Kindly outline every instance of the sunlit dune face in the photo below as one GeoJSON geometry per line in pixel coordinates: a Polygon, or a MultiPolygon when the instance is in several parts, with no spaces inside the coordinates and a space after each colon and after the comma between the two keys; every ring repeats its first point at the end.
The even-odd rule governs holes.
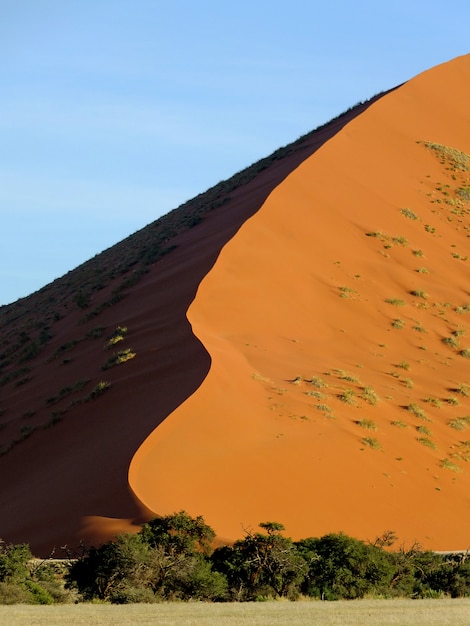
{"type": "Polygon", "coordinates": [[[470,201],[466,194],[470,173],[470,135],[468,115],[469,56],[428,71],[376,102],[297,168],[271,194],[257,214],[249,220],[223,250],[211,272],[205,277],[188,312],[193,330],[212,357],[211,368],[201,387],[146,440],[133,459],[129,481],[137,496],[151,509],[165,514],[183,508],[194,514],[203,514],[220,535],[235,540],[243,529],[265,520],[281,521],[295,538],[340,530],[369,540],[392,528],[403,542],[419,541],[423,546],[438,549],[464,548],[468,546],[470,433],[469,400],[464,384],[470,382],[470,316],[469,269],[470,201]]]}

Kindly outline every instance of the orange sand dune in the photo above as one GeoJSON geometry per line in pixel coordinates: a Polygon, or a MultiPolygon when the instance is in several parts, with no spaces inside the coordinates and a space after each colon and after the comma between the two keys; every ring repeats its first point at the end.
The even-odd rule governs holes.
{"type": "Polygon", "coordinates": [[[470,316],[463,307],[470,303],[470,201],[459,189],[469,186],[470,171],[453,167],[448,152],[434,150],[418,142],[432,142],[470,153],[470,55],[427,71],[374,103],[298,166],[268,197],[259,211],[248,220],[222,250],[215,264],[200,284],[187,316],[194,332],[211,356],[210,370],[199,388],[150,434],[132,459],[128,478],[136,497],[149,509],[163,515],[183,508],[192,514],[201,514],[222,536],[233,540],[262,520],[283,521],[289,534],[297,538],[339,530],[369,540],[392,528],[405,543],[417,540],[425,547],[442,550],[463,549],[470,547],[470,405],[468,397],[457,392],[460,383],[470,383],[470,360],[462,350],[470,347],[470,316]]]}
{"type": "Polygon", "coordinates": [[[390,93],[357,107],[258,165],[254,178],[243,174],[216,195],[201,194],[190,206],[139,232],[32,296],[0,310],[0,537],[6,541],[27,541],[39,557],[66,544],[73,550],[80,540],[97,544],[124,530],[136,530],[149,516],[181,510],[203,515],[223,538],[239,538],[245,528],[266,520],[282,521],[294,538],[339,530],[369,539],[391,528],[405,541],[419,540],[424,546],[448,550],[468,547],[470,430],[469,397],[457,392],[461,383],[470,383],[470,325],[468,175],[466,157],[416,142],[429,141],[470,153],[468,102],[470,62],[468,55],[431,70],[390,93]],[[105,343],[118,324],[129,329],[119,347],[133,350],[136,357],[117,367],[102,369],[112,352],[105,343]],[[146,252],[163,246],[169,251],[134,282],[131,248],[146,252]],[[102,285],[91,290],[91,304],[82,311],[77,305],[77,287],[94,284],[103,271],[102,285]],[[89,399],[100,380],[111,384],[103,395],[89,399]],[[129,279],[120,299],[114,292],[129,279]],[[452,168],[457,156],[465,169],[452,168]]]}
{"type": "MultiPolygon", "coordinates": [[[[125,297],[84,323],[83,316],[109,300],[122,281],[132,276],[133,268],[92,294],[91,306],[83,310],[76,308],[73,278],[68,275],[25,300],[0,309],[1,354],[0,359],[0,537],[6,541],[30,543],[35,554],[46,557],[54,548],[59,556],[64,543],[73,551],[81,540],[99,544],[119,532],[138,529],[141,522],[160,512],[160,504],[150,511],[128,487],[128,473],[131,459],[141,444],[163,420],[197,390],[210,369],[210,356],[192,332],[186,314],[202,280],[216,261],[222,247],[236,234],[242,223],[258,210],[271,191],[296,167],[352,119],[367,109],[370,103],[364,103],[260,164],[254,178],[227,184],[228,194],[199,223],[163,242],[173,250],[155,264],[146,266],[142,279],[125,290],[125,297]],[[115,368],[101,370],[112,351],[106,348],[106,339],[119,324],[129,330],[119,347],[132,348],[137,357],[115,368]],[[26,335],[37,336],[40,328],[46,328],[49,337],[38,355],[23,362],[16,355],[26,335]],[[83,401],[101,380],[112,385],[100,398],[83,401]]],[[[152,239],[160,246],[158,226],[151,226],[100,255],[100,267],[117,267],[126,249],[152,239]]],[[[98,272],[93,260],[75,272],[84,281],[98,272]]],[[[162,228],[176,220],[181,219],[179,212],[166,217],[162,228]]],[[[197,209],[211,194],[201,194],[193,203],[197,209]]],[[[176,509],[186,504],[183,499],[176,509]]],[[[240,427],[234,422],[235,433],[240,427]]]]}

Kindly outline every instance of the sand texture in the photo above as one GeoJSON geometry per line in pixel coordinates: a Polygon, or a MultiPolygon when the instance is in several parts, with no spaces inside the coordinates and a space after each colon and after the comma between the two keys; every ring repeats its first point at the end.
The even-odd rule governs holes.
{"type": "MultiPolygon", "coordinates": [[[[294,539],[339,531],[370,540],[392,529],[402,542],[439,550],[470,548],[470,166],[470,55],[429,70],[394,90],[347,113],[260,167],[256,175],[230,188],[223,202],[168,239],[169,251],[117,300],[87,321],[64,277],[48,293],[49,304],[20,303],[0,310],[3,345],[3,378],[16,374],[0,386],[2,456],[0,460],[0,538],[29,542],[36,554],[105,540],[120,531],[137,529],[143,520],[182,509],[205,518],[223,540],[234,540],[261,521],[280,521],[294,539]],[[7,356],[30,330],[52,315],[46,347],[22,364],[7,356]],[[112,368],[101,369],[121,349],[136,356],[112,368]],[[128,329],[117,344],[107,345],[117,326],[128,329]],[[95,392],[100,381],[110,384],[100,396],[95,392]]],[[[92,294],[92,308],[109,301],[123,278],[117,277],[92,294]]],[[[137,248],[142,233],[125,244],[137,248]]]]}

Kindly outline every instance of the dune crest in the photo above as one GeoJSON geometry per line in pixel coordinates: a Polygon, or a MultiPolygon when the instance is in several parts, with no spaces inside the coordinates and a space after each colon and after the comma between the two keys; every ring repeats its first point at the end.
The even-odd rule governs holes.
{"type": "Polygon", "coordinates": [[[273,190],[260,209],[224,247],[211,271],[205,276],[187,313],[194,332],[211,356],[211,368],[201,386],[151,433],[133,457],[129,472],[130,487],[147,508],[163,515],[183,508],[192,514],[202,514],[223,538],[235,539],[262,520],[281,521],[294,538],[341,531],[370,540],[391,528],[403,542],[419,541],[425,548],[444,550],[469,548],[470,505],[470,404],[464,385],[470,383],[470,267],[468,238],[470,233],[469,169],[454,164],[461,153],[470,154],[469,94],[470,58],[468,54],[426,72],[375,102],[302,163],[273,190]]]}

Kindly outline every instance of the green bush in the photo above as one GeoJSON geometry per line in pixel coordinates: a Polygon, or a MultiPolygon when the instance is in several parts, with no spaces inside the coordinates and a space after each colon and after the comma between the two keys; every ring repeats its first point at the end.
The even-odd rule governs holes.
{"type": "Polygon", "coordinates": [[[299,586],[302,581],[307,570],[307,564],[298,552],[292,540],[281,535],[283,528],[282,524],[274,522],[259,523],[266,533],[256,533],[248,532],[245,538],[236,542],[231,546],[224,546],[216,550],[212,556],[212,562],[215,570],[221,573],[227,578],[229,590],[229,597],[233,600],[254,600],[284,597],[295,599],[299,594],[299,586]]]}
{"type": "Polygon", "coordinates": [[[17,584],[15,584],[0,582],[0,605],[29,604],[31,604],[31,596],[25,588],[17,584]]]}
{"type": "Polygon", "coordinates": [[[361,598],[368,594],[385,594],[393,579],[394,568],[386,552],[377,547],[339,533],[326,535],[320,539],[310,538],[302,540],[296,544],[300,554],[309,565],[309,569],[301,588],[303,594],[324,600],[351,599],[361,598]]]}

